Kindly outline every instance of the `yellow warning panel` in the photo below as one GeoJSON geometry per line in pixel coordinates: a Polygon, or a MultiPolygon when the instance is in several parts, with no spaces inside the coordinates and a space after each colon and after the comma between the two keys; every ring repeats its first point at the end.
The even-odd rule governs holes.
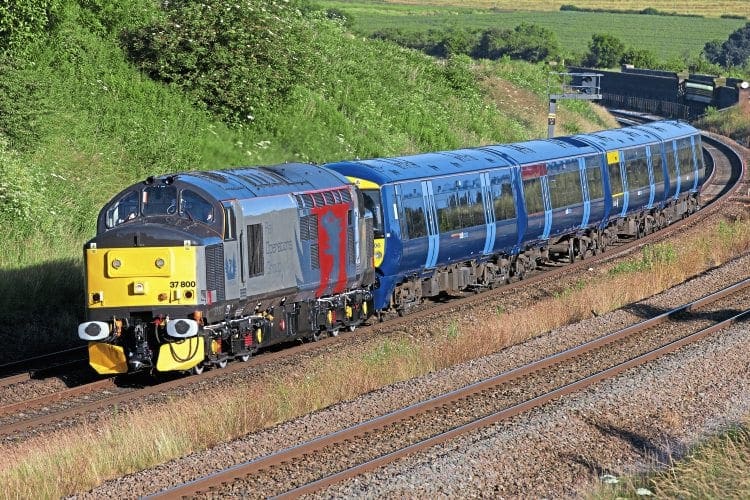
{"type": "Polygon", "coordinates": [[[361,189],[380,189],[380,186],[376,183],[372,181],[349,176],[347,176],[347,179],[361,189]]]}
{"type": "Polygon", "coordinates": [[[607,154],[607,160],[608,164],[615,164],[619,163],[619,153],[618,149],[613,151],[608,151],[607,154]]]}
{"type": "Polygon", "coordinates": [[[156,365],[156,369],[161,372],[174,371],[184,371],[192,368],[204,360],[205,356],[205,342],[203,337],[197,336],[178,341],[162,344],[160,347],[156,365]]]}
{"type": "Polygon", "coordinates": [[[128,369],[127,362],[123,347],[106,343],[96,342],[90,342],[88,348],[90,366],[98,373],[104,375],[127,373],[128,369]]]}

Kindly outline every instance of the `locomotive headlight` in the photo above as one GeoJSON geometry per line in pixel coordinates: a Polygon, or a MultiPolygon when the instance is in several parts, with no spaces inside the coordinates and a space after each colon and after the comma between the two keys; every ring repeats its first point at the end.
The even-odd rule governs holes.
{"type": "Polygon", "coordinates": [[[383,257],[383,253],[380,251],[376,251],[374,254],[375,258],[378,260],[382,259],[383,257]]]}
{"type": "Polygon", "coordinates": [[[114,259],[111,264],[114,269],[118,269],[122,266],[122,262],[118,259],[114,259]]]}
{"type": "Polygon", "coordinates": [[[155,266],[160,269],[163,267],[164,267],[165,263],[164,259],[160,258],[157,258],[155,262],[155,266]]]}
{"type": "Polygon", "coordinates": [[[168,335],[177,338],[186,338],[195,336],[198,332],[198,324],[196,321],[189,319],[176,319],[168,322],[166,327],[168,335]]]}
{"type": "Polygon", "coordinates": [[[109,326],[107,323],[96,321],[81,323],[78,328],[78,335],[82,340],[95,341],[103,340],[109,336],[109,326]]]}

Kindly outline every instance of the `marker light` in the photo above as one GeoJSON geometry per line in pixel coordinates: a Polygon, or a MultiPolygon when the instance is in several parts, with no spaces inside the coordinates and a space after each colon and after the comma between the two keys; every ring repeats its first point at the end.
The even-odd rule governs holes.
{"type": "Polygon", "coordinates": [[[165,263],[164,259],[160,258],[157,258],[155,262],[156,267],[160,269],[163,267],[164,267],[165,263]]]}
{"type": "Polygon", "coordinates": [[[121,261],[118,259],[114,259],[111,264],[114,269],[119,269],[122,265],[121,261]]]}

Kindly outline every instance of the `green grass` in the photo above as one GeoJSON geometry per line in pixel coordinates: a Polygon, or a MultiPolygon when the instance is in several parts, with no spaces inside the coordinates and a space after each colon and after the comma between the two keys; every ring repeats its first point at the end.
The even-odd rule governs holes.
{"type": "Polygon", "coordinates": [[[653,51],[661,61],[681,58],[685,55],[697,56],[709,40],[726,40],[731,33],[745,24],[746,20],[737,19],[701,18],[559,11],[539,11],[517,10],[499,12],[487,9],[426,5],[406,5],[336,0],[320,0],[316,2],[328,8],[337,8],[351,15],[354,30],[367,35],[384,28],[398,28],[406,32],[419,32],[450,27],[483,30],[489,28],[513,28],[523,22],[530,22],[549,29],[554,32],[564,53],[581,54],[587,52],[591,36],[596,33],[608,33],[620,39],[625,45],[653,51]]]}
{"type": "MultiPolygon", "coordinates": [[[[609,276],[615,276],[619,274],[642,272],[653,268],[657,265],[673,264],[677,259],[677,253],[673,244],[668,242],[644,246],[640,258],[632,259],[614,266],[609,271],[609,276]]],[[[718,227],[718,233],[723,235],[728,231],[737,231],[730,228],[723,220],[718,227]]],[[[722,241],[732,238],[722,237],[722,241]]]]}

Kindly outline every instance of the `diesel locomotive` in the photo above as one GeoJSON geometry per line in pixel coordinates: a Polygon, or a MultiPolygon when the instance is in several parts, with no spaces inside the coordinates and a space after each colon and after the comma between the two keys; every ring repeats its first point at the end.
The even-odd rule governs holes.
{"type": "Polygon", "coordinates": [[[336,335],[343,328],[352,330],[373,314],[403,313],[426,298],[494,287],[522,276],[551,259],[568,261],[601,251],[622,236],[642,237],[700,208],[699,191],[705,175],[699,130],[680,121],[664,122],[551,139],[390,158],[338,162],[320,166],[304,164],[184,173],[150,178],[119,193],[99,213],[97,235],[84,246],[86,281],[86,321],[79,326],[79,337],[89,342],[90,365],[102,375],[144,370],[201,372],[207,366],[223,366],[232,358],[246,360],[259,348],[296,339],[316,339],[322,334],[336,335]]]}
{"type": "Polygon", "coordinates": [[[336,172],[313,165],[289,164],[270,167],[184,173],[150,178],[119,193],[98,215],[97,236],[85,245],[86,301],[87,321],[79,326],[79,337],[89,342],[89,363],[99,374],[116,374],[143,370],[200,372],[206,366],[223,366],[232,358],[247,360],[256,349],[280,342],[338,332],[342,328],[353,329],[367,317],[374,272],[372,265],[372,218],[363,211],[361,193],[336,172]]]}

